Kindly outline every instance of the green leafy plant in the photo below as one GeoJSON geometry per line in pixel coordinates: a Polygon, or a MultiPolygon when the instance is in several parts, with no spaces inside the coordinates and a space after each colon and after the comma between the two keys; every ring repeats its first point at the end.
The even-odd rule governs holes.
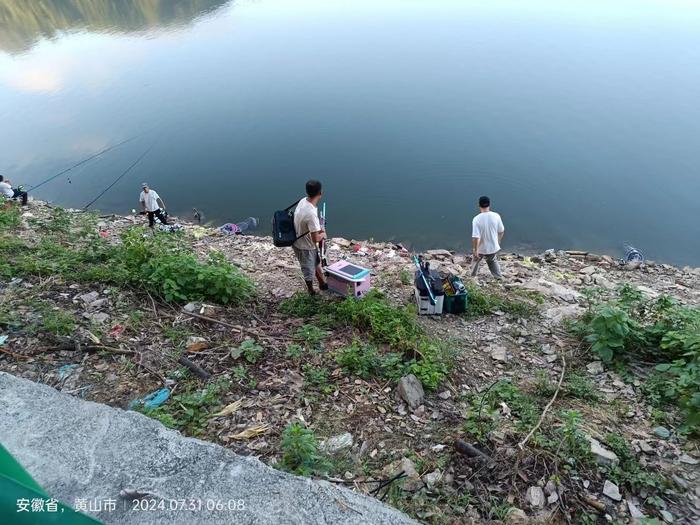
{"type": "Polygon", "coordinates": [[[647,470],[638,462],[635,455],[630,449],[625,439],[621,434],[615,433],[608,433],[605,438],[605,442],[610,448],[619,458],[619,463],[613,466],[607,468],[607,476],[619,485],[627,487],[631,490],[636,493],[643,491],[650,495],[659,493],[665,488],[667,484],[662,476],[655,472],[647,470]]]}
{"type": "Polygon", "coordinates": [[[563,420],[563,424],[558,431],[562,438],[562,446],[559,452],[567,462],[569,468],[590,463],[592,459],[589,442],[580,428],[582,417],[578,411],[574,410],[566,410],[561,412],[560,416],[563,420]]]}
{"type": "Polygon", "coordinates": [[[591,349],[607,362],[621,362],[635,355],[657,362],[654,373],[644,382],[644,390],[655,405],[677,405],[684,421],[681,431],[692,434],[700,431],[700,311],[697,307],[683,306],[670,298],[663,296],[655,300],[645,300],[640,291],[628,285],[620,287],[615,298],[593,305],[588,312],[574,327],[574,331],[591,344],[591,349]]]}
{"type": "Polygon", "coordinates": [[[286,354],[288,358],[295,359],[300,359],[304,355],[305,351],[304,347],[300,345],[296,344],[289,344],[286,349],[286,354]]]}
{"type": "Polygon", "coordinates": [[[234,367],[231,370],[233,378],[238,382],[242,381],[243,380],[247,377],[247,370],[245,366],[241,365],[234,367]]]}
{"type": "Polygon", "coordinates": [[[396,380],[406,373],[407,366],[402,359],[401,354],[395,353],[389,353],[383,354],[378,351],[377,347],[363,344],[358,340],[354,340],[351,346],[340,349],[336,354],[336,362],[343,368],[346,373],[354,374],[366,380],[372,377],[378,377],[392,379],[396,380]]]}
{"type": "Polygon", "coordinates": [[[245,339],[238,348],[232,350],[231,355],[235,357],[235,356],[242,355],[246,361],[254,365],[263,353],[263,347],[258,344],[252,339],[245,339]]]}
{"type": "Polygon", "coordinates": [[[200,300],[226,304],[230,303],[239,304],[253,296],[253,284],[224,258],[223,254],[216,252],[209,253],[208,261],[201,262],[193,252],[186,248],[176,236],[166,236],[160,235],[144,236],[141,229],[134,229],[126,232],[122,237],[123,249],[119,252],[121,261],[133,279],[144,285],[149,289],[163,296],[166,300],[179,302],[200,300]]]}
{"type": "Polygon", "coordinates": [[[42,319],[41,326],[47,331],[55,335],[64,336],[72,335],[76,328],[75,318],[73,314],[63,310],[52,309],[45,305],[42,309],[42,319]]]}
{"type": "Polygon", "coordinates": [[[308,348],[313,349],[320,349],[322,345],[322,341],[328,336],[328,333],[313,325],[309,324],[305,324],[297,329],[295,333],[295,337],[304,341],[308,348]]]}
{"type": "Polygon", "coordinates": [[[0,231],[7,231],[15,228],[21,223],[21,217],[20,208],[12,202],[4,200],[4,195],[0,201],[0,231]]]}
{"type": "Polygon", "coordinates": [[[303,372],[306,384],[315,387],[323,393],[326,394],[330,394],[335,390],[333,386],[328,383],[328,369],[323,367],[317,367],[310,364],[305,364],[303,367],[303,372]]]}
{"type": "Polygon", "coordinates": [[[319,452],[318,442],[313,432],[295,421],[287,426],[283,432],[281,445],[282,451],[282,458],[276,465],[283,470],[299,475],[308,476],[315,474],[322,474],[328,471],[330,467],[328,460],[319,452]]]}

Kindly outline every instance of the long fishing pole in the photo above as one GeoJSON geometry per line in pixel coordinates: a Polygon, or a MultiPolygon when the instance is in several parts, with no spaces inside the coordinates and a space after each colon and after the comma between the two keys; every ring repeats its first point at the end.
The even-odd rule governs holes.
{"type": "Polygon", "coordinates": [[[47,183],[84,164],[97,157],[133,140],[142,135],[140,134],[131,137],[123,141],[104,149],[99,152],[92,155],[86,158],[66,169],[54,175],[34,186],[31,186],[30,189],[35,190],[40,187],[47,183]]]}
{"type": "Polygon", "coordinates": [[[125,170],[106,188],[98,195],[91,201],[84,206],[85,211],[115,185],[139,163],[152,149],[155,145],[157,141],[157,138],[147,150],[146,150],[125,170]]]}

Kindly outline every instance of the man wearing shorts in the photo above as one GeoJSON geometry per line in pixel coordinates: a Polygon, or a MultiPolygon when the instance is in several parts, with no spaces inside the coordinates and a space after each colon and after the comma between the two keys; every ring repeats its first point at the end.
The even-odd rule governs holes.
{"type": "Polygon", "coordinates": [[[326,238],[325,231],[321,228],[317,208],[318,204],[322,197],[322,186],[320,182],[315,180],[309,180],[306,184],[306,197],[300,200],[296,207],[294,214],[294,224],[296,233],[299,237],[293,244],[294,253],[299,261],[304,279],[310,295],[316,294],[313,285],[314,275],[318,281],[320,290],[327,290],[328,286],[325,280],[321,266],[317,246],[320,241],[326,238]]]}

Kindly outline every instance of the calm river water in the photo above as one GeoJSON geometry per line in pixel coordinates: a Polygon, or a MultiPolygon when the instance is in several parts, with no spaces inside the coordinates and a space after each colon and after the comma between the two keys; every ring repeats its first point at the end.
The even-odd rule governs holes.
{"type": "Polygon", "coordinates": [[[145,157],[92,206],[107,212],[127,212],[136,207],[141,181],[147,181],[161,194],[172,213],[187,215],[194,206],[216,224],[256,215],[266,234],[272,212],[297,200],[307,178],[321,178],[325,187],[330,235],[400,241],[419,248],[444,247],[466,251],[477,197],[487,193],[506,224],[505,250],[569,248],[619,254],[627,241],[653,259],[700,266],[700,3],[680,0],[482,0],[262,0],[233,2],[208,0],[0,0],[0,172],[17,184],[35,185],[94,153],[129,138],[133,140],[38,188],[34,195],[65,205],[82,208],[147,151],[145,157]]]}

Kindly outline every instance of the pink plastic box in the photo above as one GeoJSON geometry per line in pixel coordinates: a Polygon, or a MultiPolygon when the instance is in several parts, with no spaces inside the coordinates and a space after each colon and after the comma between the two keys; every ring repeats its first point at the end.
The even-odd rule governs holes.
{"type": "Polygon", "coordinates": [[[327,281],[329,289],[344,296],[361,297],[367,293],[371,288],[371,279],[369,270],[360,266],[343,261],[339,261],[326,268],[327,274],[327,281]]]}

